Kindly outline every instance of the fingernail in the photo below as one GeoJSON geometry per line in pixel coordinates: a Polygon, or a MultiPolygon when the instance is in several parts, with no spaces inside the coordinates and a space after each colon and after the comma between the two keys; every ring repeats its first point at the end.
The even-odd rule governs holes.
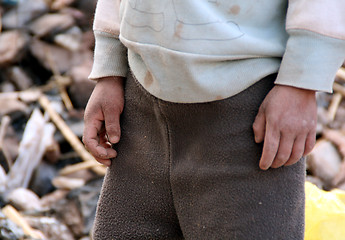
{"type": "Polygon", "coordinates": [[[109,139],[110,142],[114,144],[115,143],[119,142],[119,137],[117,136],[111,136],[109,139]]]}
{"type": "Polygon", "coordinates": [[[266,166],[259,165],[260,169],[265,171],[270,167],[266,166]]]}

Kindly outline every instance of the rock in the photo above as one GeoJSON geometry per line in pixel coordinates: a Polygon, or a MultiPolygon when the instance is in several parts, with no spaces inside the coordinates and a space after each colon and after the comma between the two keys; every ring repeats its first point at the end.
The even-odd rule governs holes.
{"type": "Polygon", "coordinates": [[[87,236],[83,237],[78,240],[91,240],[91,238],[87,236]]]}
{"type": "Polygon", "coordinates": [[[82,216],[84,227],[83,231],[84,235],[85,235],[90,232],[93,225],[95,215],[101,187],[103,182],[103,178],[99,178],[93,180],[89,182],[83,187],[73,190],[69,193],[68,198],[69,199],[75,202],[79,208],[80,211],[82,216]]]}
{"type": "Polygon", "coordinates": [[[25,239],[24,236],[25,235],[22,229],[19,227],[13,222],[5,217],[5,216],[0,210],[0,239],[3,240],[14,240],[25,239]]]}
{"type": "Polygon", "coordinates": [[[345,181],[345,164],[344,159],[341,165],[340,169],[336,176],[333,178],[332,185],[333,186],[337,188],[338,187],[341,185],[344,185],[345,181]]]}
{"type": "Polygon", "coordinates": [[[17,158],[11,169],[10,169],[7,187],[10,190],[20,187],[28,188],[29,184],[35,170],[40,164],[48,142],[52,138],[55,131],[55,126],[51,123],[46,120],[39,109],[37,107],[32,113],[25,127],[24,133],[19,147],[19,153],[17,158]]]}
{"type": "Polygon", "coordinates": [[[88,77],[91,71],[93,62],[92,63],[92,58],[87,58],[80,64],[72,67],[70,71],[69,70],[69,75],[70,75],[73,81],[72,84],[80,82],[90,81],[89,82],[93,83],[92,85],[94,88],[95,82],[95,81],[88,80],[88,77]]]}
{"type": "Polygon", "coordinates": [[[73,190],[67,195],[67,199],[62,200],[57,204],[56,209],[59,215],[69,227],[72,231],[76,237],[86,236],[90,232],[93,225],[97,204],[103,180],[102,178],[99,178],[89,182],[85,186],[73,190]],[[62,208],[69,209],[69,211],[63,211],[62,208]]]}
{"type": "Polygon", "coordinates": [[[30,46],[30,51],[38,60],[46,69],[53,71],[53,68],[57,68],[56,69],[59,73],[63,73],[70,69],[72,65],[72,53],[66,49],[53,45],[47,43],[37,39],[35,39],[30,46]]]}
{"type": "Polygon", "coordinates": [[[332,181],[339,171],[341,166],[342,159],[335,146],[330,142],[326,140],[321,140],[317,142],[317,143],[311,153],[307,157],[307,166],[308,170],[312,173],[312,175],[322,180],[324,183],[326,190],[332,186],[332,181]]]}
{"type": "Polygon", "coordinates": [[[57,13],[49,13],[51,14],[46,14],[32,22],[29,27],[30,30],[38,37],[40,37],[48,35],[54,35],[73,26],[74,22],[74,19],[70,15],[57,13]]]}
{"type": "Polygon", "coordinates": [[[92,59],[93,58],[85,60],[81,65],[76,66],[72,68],[71,69],[69,73],[73,80],[71,85],[68,89],[71,99],[73,103],[76,108],[83,109],[85,108],[89,98],[95,86],[95,81],[90,80],[88,79],[88,75],[90,74],[92,66],[92,59]]]}
{"type": "Polygon", "coordinates": [[[3,10],[1,6],[0,7],[0,34],[2,30],[2,20],[3,10]]]}
{"type": "Polygon", "coordinates": [[[25,112],[28,106],[24,103],[21,101],[14,99],[10,99],[4,100],[0,99],[0,116],[6,115],[11,113],[14,112],[25,112]]]}
{"type": "Polygon", "coordinates": [[[51,164],[45,162],[41,162],[38,166],[34,173],[30,183],[30,189],[34,191],[38,196],[43,196],[51,192],[55,189],[52,183],[52,180],[57,176],[58,172],[55,166],[51,164]]]}
{"type": "Polygon", "coordinates": [[[82,40],[82,31],[77,27],[75,26],[63,33],[56,35],[54,38],[55,43],[71,51],[76,51],[80,49],[82,40]]]}
{"type": "Polygon", "coordinates": [[[324,188],[324,184],[323,184],[322,180],[321,180],[318,178],[313,176],[307,175],[306,177],[306,181],[310,182],[315,185],[319,188],[322,189],[324,188]]]}
{"type": "MultiPolygon", "coordinates": [[[[6,172],[4,168],[5,167],[1,161],[0,170],[0,193],[4,193],[6,190],[6,186],[7,176],[6,172]]],[[[2,205],[6,204],[6,203],[5,199],[3,199],[3,194],[1,194],[0,199],[0,207],[2,207],[2,205]]]]}
{"type": "Polygon", "coordinates": [[[75,0],[55,0],[51,5],[51,9],[54,10],[60,10],[65,8],[75,2],[75,0]]]}
{"type": "Polygon", "coordinates": [[[84,227],[83,219],[77,205],[73,202],[66,199],[63,199],[57,203],[53,208],[56,213],[57,218],[62,222],[64,222],[68,227],[71,231],[75,237],[80,237],[84,235],[83,233],[85,228],[84,227]]]}
{"type": "Polygon", "coordinates": [[[67,175],[66,176],[66,177],[73,178],[77,178],[82,179],[86,182],[88,182],[95,178],[97,175],[91,171],[87,169],[83,169],[69,174],[67,175]]]}
{"type": "Polygon", "coordinates": [[[14,83],[18,90],[22,91],[27,89],[33,85],[33,81],[32,80],[23,69],[17,66],[13,66],[15,67],[10,67],[7,72],[7,75],[11,82],[14,83]]]}
{"type": "Polygon", "coordinates": [[[73,52],[73,65],[71,65],[71,70],[72,68],[72,67],[76,66],[85,65],[83,64],[87,65],[90,64],[86,62],[92,61],[93,57],[93,51],[89,50],[81,49],[82,50],[73,52]]]}
{"type": "Polygon", "coordinates": [[[58,161],[61,155],[60,146],[54,137],[53,142],[53,143],[48,146],[45,153],[44,158],[44,160],[51,164],[56,164],[58,161]]]}
{"type": "Polygon", "coordinates": [[[25,52],[24,49],[27,45],[29,41],[28,35],[23,32],[17,30],[13,30],[11,31],[7,31],[0,34],[0,67],[4,67],[9,65],[10,64],[17,62],[22,58],[25,52]]]}
{"type": "Polygon", "coordinates": [[[2,83],[1,82],[0,89],[1,87],[1,92],[3,92],[3,93],[16,91],[16,89],[13,83],[9,82],[10,81],[6,81],[2,83]]]}
{"type": "Polygon", "coordinates": [[[90,80],[86,80],[82,81],[74,82],[68,89],[68,90],[70,94],[71,101],[72,101],[75,108],[80,109],[85,109],[86,106],[89,98],[95,86],[95,82],[94,82],[90,80]],[[75,94],[78,93],[79,91],[79,94],[75,94]]]}
{"type": "Polygon", "coordinates": [[[318,123],[322,124],[323,125],[327,125],[330,121],[328,115],[327,109],[326,109],[322,107],[318,107],[317,110],[318,123]]]}
{"type": "MultiPolygon", "coordinates": [[[[10,124],[6,126],[6,129],[4,135],[5,135],[2,140],[2,144],[0,147],[0,151],[2,151],[2,155],[0,159],[1,165],[6,168],[5,169],[7,173],[9,171],[8,164],[12,165],[14,161],[18,155],[19,141],[13,128],[10,124]],[[2,163],[6,162],[7,167],[2,163]]],[[[2,116],[2,124],[4,120],[4,119],[8,117],[8,121],[11,121],[10,117],[6,116],[2,116]]]]}
{"type": "Polygon", "coordinates": [[[54,178],[52,182],[55,187],[59,189],[71,190],[77,188],[79,188],[85,185],[85,181],[83,179],[66,177],[62,176],[57,176],[59,177],[54,178]]]}
{"type": "MultiPolygon", "coordinates": [[[[82,44],[81,49],[90,50],[91,50],[93,54],[93,50],[95,46],[95,40],[93,31],[87,31],[83,33],[82,40],[82,44]]],[[[91,60],[93,61],[93,57],[91,60]]]]}
{"type": "MultiPolygon", "coordinates": [[[[73,17],[76,21],[78,26],[82,25],[80,23],[81,19],[84,19],[85,18],[85,14],[81,11],[79,9],[68,7],[61,9],[59,12],[63,14],[67,14],[73,17]]],[[[88,19],[89,21],[90,23],[90,18],[88,19]]]]}
{"type": "Polygon", "coordinates": [[[23,188],[17,188],[8,194],[7,198],[9,202],[12,205],[17,209],[21,211],[38,211],[42,210],[42,208],[39,197],[33,192],[27,189],[23,188]]]}
{"type": "Polygon", "coordinates": [[[47,239],[52,240],[74,240],[74,238],[72,234],[66,225],[55,218],[53,217],[46,217],[42,216],[40,217],[26,216],[25,219],[29,224],[32,227],[41,231],[47,239]]]}
{"type": "Polygon", "coordinates": [[[81,52],[79,51],[72,52],[62,47],[47,43],[43,41],[37,39],[33,39],[32,44],[30,44],[30,51],[35,58],[47,69],[51,71],[56,71],[61,74],[65,73],[69,70],[74,66],[77,66],[81,64],[88,58],[92,59],[92,52],[84,51],[81,52]]]}
{"type": "Polygon", "coordinates": [[[343,183],[338,186],[336,187],[339,189],[345,191],[345,183],[343,183]]]}
{"type": "Polygon", "coordinates": [[[47,12],[48,12],[49,8],[46,1],[44,0],[27,0],[23,1],[18,1],[18,6],[6,12],[3,18],[3,27],[7,29],[13,29],[22,28],[33,19],[47,12]]]}
{"type": "Polygon", "coordinates": [[[58,189],[51,193],[44,195],[41,199],[41,204],[43,208],[52,208],[50,207],[56,203],[56,202],[60,201],[66,197],[66,196],[69,192],[68,190],[64,190],[58,189]]]}
{"type": "Polygon", "coordinates": [[[79,24],[85,28],[91,28],[92,24],[92,21],[89,20],[94,18],[94,11],[96,6],[97,0],[77,0],[74,6],[82,12],[84,16],[83,17],[78,19],[78,24],[79,24]]]}
{"type": "MultiPolygon", "coordinates": [[[[84,122],[82,121],[68,121],[69,126],[72,131],[76,136],[81,137],[83,136],[84,122]]],[[[79,105],[75,104],[75,101],[74,103],[74,107],[79,107],[79,105]]]]}
{"type": "Polygon", "coordinates": [[[86,18],[92,18],[94,14],[94,10],[96,6],[97,0],[77,0],[75,4],[76,7],[83,12],[86,16],[86,18]]]}

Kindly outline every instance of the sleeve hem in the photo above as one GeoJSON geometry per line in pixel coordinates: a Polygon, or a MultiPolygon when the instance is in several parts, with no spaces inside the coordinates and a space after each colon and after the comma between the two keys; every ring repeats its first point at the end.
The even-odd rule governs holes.
{"type": "Polygon", "coordinates": [[[127,48],[122,44],[118,38],[108,33],[100,32],[95,31],[95,38],[96,42],[94,56],[94,61],[92,69],[88,79],[95,80],[103,77],[112,76],[117,76],[126,77],[128,72],[127,48]]]}
{"type": "Polygon", "coordinates": [[[345,57],[345,41],[329,37],[316,33],[304,30],[289,29],[288,31],[290,35],[279,71],[278,76],[275,82],[277,84],[292,86],[312,90],[328,92],[332,92],[332,88],[336,73],[343,62],[345,57]]]}

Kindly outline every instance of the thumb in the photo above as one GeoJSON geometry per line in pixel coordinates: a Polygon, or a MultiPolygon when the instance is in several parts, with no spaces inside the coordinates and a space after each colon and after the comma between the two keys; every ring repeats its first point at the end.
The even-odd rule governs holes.
{"type": "Polygon", "coordinates": [[[257,115],[253,124],[253,128],[255,140],[256,143],[260,143],[264,140],[265,136],[266,124],[266,118],[264,113],[263,113],[260,109],[257,115]]]}
{"type": "Polygon", "coordinates": [[[105,127],[108,138],[108,139],[112,144],[117,143],[119,142],[121,133],[120,123],[120,119],[121,111],[117,110],[113,108],[109,108],[104,111],[105,125],[105,127]]]}

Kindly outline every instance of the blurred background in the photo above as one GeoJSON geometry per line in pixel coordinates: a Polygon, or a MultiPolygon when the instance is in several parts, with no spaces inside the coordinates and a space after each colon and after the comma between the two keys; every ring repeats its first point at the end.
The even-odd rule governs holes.
{"type": "Polygon", "coordinates": [[[96,0],[0,0],[0,155],[0,231],[0,239],[88,239],[94,216],[97,201],[105,169],[97,164],[83,147],[81,140],[83,128],[83,114],[85,106],[95,84],[87,78],[92,65],[94,41],[92,30],[92,23],[96,0]]]}
{"type": "MultiPolygon", "coordinates": [[[[92,66],[94,40],[92,30],[92,23],[96,0],[0,0],[0,209],[0,239],[60,239],[67,240],[80,239],[85,240],[90,239],[89,233],[91,229],[105,169],[96,162],[84,148],[80,140],[82,136],[84,108],[95,84],[87,78],[92,66]]],[[[333,94],[317,93],[318,109],[317,143],[311,154],[307,156],[307,180],[323,190],[345,190],[345,100],[345,71],[343,66],[336,74],[333,94]]]]}

